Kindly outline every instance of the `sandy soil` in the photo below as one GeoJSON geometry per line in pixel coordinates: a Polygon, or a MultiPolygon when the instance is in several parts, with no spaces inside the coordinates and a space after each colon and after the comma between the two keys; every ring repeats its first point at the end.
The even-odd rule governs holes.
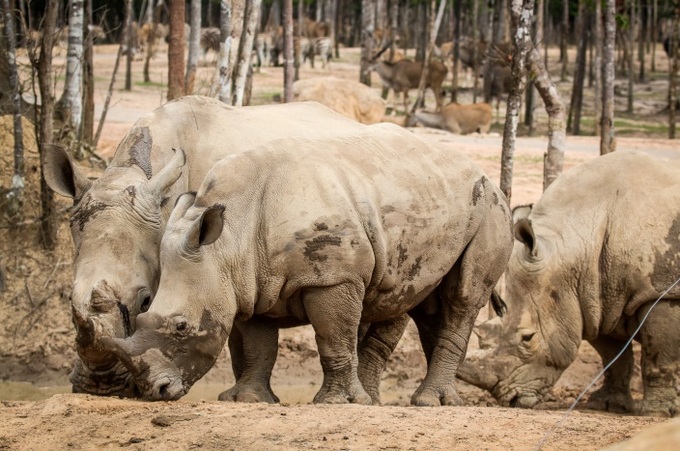
{"type": "MultiPolygon", "coordinates": [[[[388,363],[382,386],[383,407],[345,406],[315,406],[309,404],[321,382],[321,372],[311,327],[281,331],[279,355],[271,384],[282,401],[281,405],[226,404],[215,401],[217,394],[234,382],[226,349],[214,369],[179,402],[152,403],[68,394],[67,376],[73,359],[73,330],[67,309],[71,280],[72,246],[66,220],[60,224],[57,249],[46,253],[38,244],[36,227],[38,184],[29,180],[27,225],[17,232],[0,225],[0,268],[6,279],[0,286],[0,312],[7,325],[0,333],[0,443],[0,449],[80,449],[129,447],[133,449],[476,449],[596,449],[625,439],[662,420],[585,411],[582,400],[567,418],[565,411],[602,366],[592,347],[584,343],[578,358],[536,411],[500,408],[489,394],[460,382],[460,392],[466,406],[457,408],[408,408],[409,398],[425,374],[425,364],[412,324],[388,363]]],[[[167,77],[167,64],[162,53],[153,61],[150,84],[141,83],[141,62],[133,63],[133,91],[123,92],[120,78],[97,151],[100,157],[108,159],[135,119],[163,103],[163,85],[167,77]]],[[[421,128],[412,129],[423,139],[464,153],[479,163],[494,181],[500,174],[501,125],[497,123],[491,135],[456,136],[446,132],[421,128]]],[[[538,200],[542,189],[542,164],[547,138],[519,138],[515,154],[513,206],[538,200]]],[[[619,139],[619,149],[641,149],[669,159],[680,157],[674,142],[640,132],[638,137],[619,139]]],[[[95,50],[96,116],[100,114],[115,54],[114,46],[100,46],[95,50]]],[[[272,98],[282,90],[281,68],[263,68],[255,77],[252,104],[272,103],[272,98]]],[[[328,75],[356,79],[358,72],[358,50],[346,49],[339,60],[332,61],[329,70],[302,68],[302,78],[328,75]]],[[[598,155],[598,141],[594,137],[569,137],[565,170],[598,155]]],[[[638,106],[646,115],[635,120],[656,123],[665,119],[655,114],[663,107],[664,92],[660,87],[656,96],[647,95],[638,106]]],[[[197,93],[207,95],[213,70],[211,54],[199,72],[197,93]]],[[[0,158],[0,180],[6,189],[11,176],[10,156],[0,158]]],[[[94,175],[103,169],[94,158],[83,162],[94,175]]],[[[38,168],[35,148],[27,153],[28,168],[38,168]]],[[[12,148],[6,127],[1,134],[3,149],[12,148]]],[[[632,382],[636,399],[641,398],[638,374],[632,382]]],[[[66,219],[68,203],[59,198],[60,214],[66,219]]],[[[546,126],[545,114],[539,114],[539,136],[546,126]]],[[[471,94],[464,91],[461,103],[471,102],[471,94]]],[[[565,98],[570,84],[561,83],[565,98]]],[[[473,336],[470,348],[478,346],[473,336]]]]}

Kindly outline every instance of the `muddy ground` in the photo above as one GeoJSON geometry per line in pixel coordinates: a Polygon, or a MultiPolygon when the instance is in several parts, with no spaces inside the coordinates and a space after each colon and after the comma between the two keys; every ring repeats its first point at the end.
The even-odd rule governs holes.
{"type": "MultiPolygon", "coordinates": [[[[460,382],[460,392],[466,406],[455,408],[409,408],[409,398],[425,374],[425,362],[412,324],[388,363],[382,385],[383,407],[345,406],[317,406],[309,404],[322,380],[312,329],[307,327],[283,331],[272,386],[283,402],[279,405],[226,404],[215,401],[217,394],[234,382],[226,349],[214,369],[179,402],[153,403],[69,394],[67,376],[74,357],[74,335],[67,308],[71,281],[72,246],[66,220],[69,203],[59,197],[58,209],[62,219],[55,250],[47,252],[40,247],[36,219],[39,213],[36,151],[28,138],[26,223],[19,231],[8,229],[5,219],[0,220],[0,314],[5,321],[0,336],[0,449],[91,449],[128,447],[134,449],[475,449],[597,449],[626,439],[663,419],[605,414],[584,409],[584,398],[568,417],[565,412],[602,366],[592,347],[584,343],[578,357],[537,411],[500,408],[488,393],[460,382]]],[[[142,83],[142,62],[133,63],[133,91],[125,92],[120,74],[96,156],[82,162],[95,176],[136,118],[162,104],[168,63],[162,53],[152,62],[151,83],[142,83]]],[[[619,148],[647,151],[664,158],[680,158],[676,145],[664,136],[665,61],[660,61],[651,81],[636,86],[636,114],[621,118],[619,148]]],[[[542,164],[546,143],[546,114],[538,113],[538,137],[520,137],[516,147],[512,205],[537,201],[542,189],[542,164]]],[[[501,124],[497,122],[489,135],[458,136],[442,131],[414,127],[413,132],[433,143],[462,152],[480,164],[494,181],[500,174],[501,124]]],[[[98,46],[95,51],[96,117],[100,115],[115,56],[115,46],[98,46]]],[[[255,74],[252,104],[270,103],[281,93],[282,69],[265,68],[255,74]]],[[[328,70],[302,68],[302,78],[331,75],[352,79],[358,78],[358,49],[343,49],[340,59],[333,60],[328,70]]],[[[565,170],[598,155],[598,141],[594,136],[568,137],[565,170]]],[[[11,120],[0,121],[0,191],[9,185],[11,178],[11,120]]],[[[207,94],[212,80],[214,55],[209,55],[199,70],[197,94],[207,94]]],[[[642,397],[638,366],[633,385],[635,399],[642,397]]],[[[63,56],[56,59],[58,79],[63,83],[63,56]]],[[[570,81],[558,83],[566,102],[570,81]]],[[[463,90],[461,103],[471,102],[470,90],[463,90]]],[[[617,96],[617,106],[625,108],[625,98],[617,96]]],[[[478,346],[473,335],[470,348],[478,346]]],[[[551,56],[556,71],[556,54],[551,56]]]]}

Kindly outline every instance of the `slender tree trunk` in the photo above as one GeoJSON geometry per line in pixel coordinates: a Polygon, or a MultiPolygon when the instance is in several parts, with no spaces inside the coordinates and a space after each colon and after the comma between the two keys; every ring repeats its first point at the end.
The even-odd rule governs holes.
{"type": "Polygon", "coordinates": [[[362,46],[361,51],[360,70],[359,81],[367,86],[371,86],[371,74],[368,67],[373,54],[374,40],[373,38],[375,26],[375,10],[373,1],[369,0],[362,0],[361,5],[361,10],[362,32],[361,36],[362,46]]]}
{"type": "Polygon", "coordinates": [[[139,49],[135,42],[137,41],[133,31],[132,22],[134,18],[132,11],[128,19],[126,20],[125,33],[124,31],[127,51],[126,54],[126,65],[124,89],[127,91],[132,91],[132,63],[133,57],[139,49]]]}
{"type": "Polygon", "coordinates": [[[501,169],[500,188],[510,204],[512,192],[513,160],[517,129],[519,122],[519,115],[521,104],[521,96],[524,89],[524,78],[526,55],[532,44],[531,39],[531,26],[534,9],[534,0],[511,0],[510,5],[511,29],[513,47],[512,64],[512,81],[508,101],[503,137],[501,161],[501,169]]]}
{"type": "Polygon", "coordinates": [[[543,191],[551,184],[563,170],[564,155],[566,146],[566,130],[564,116],[564,107],[558,90],[550,78],[549,73],[543,64],[539,48],[532,48],[527,55],[527,68],[531,80],[544,101],[548,117],[548,149],[544,156],[544,174],[543,191]]]}
{"type": "MultiPolygon", "coordinates": [[[[284,43],[284,102],[288,103],[294,100],[293,84],[296,76],[296,62],[299,69],[299,58],[294,58],[294,39],[293,34],[294,30],[293,23],[293,0],[283,0],[284,43]]],[[[298,38],[297,50],[299,54],[300,39],[298,38]]]]}
{"type": "Polygon", "coordinates": [[[589,32],[587,27],[588,21],[587,14],[585,10],[585,0],[579,0],[577,36],[579,40],[578,43],[576,66],[573,82],[572,95],[571,99],[567,125],[567,130],[576,135],[580,135],[580,121],[585,77],[587,44],[589,32]]]}
{"type": "Polygon", "coordinates": [[[453,10],[454,14],[454,47],[453,52],[454,52],[452,81],[451,96],[451,102],[457,102],[458,82],[458,75],[460,67],[460,50],[461,28],[461,1],[455,1],[453,10]]]}
{"type": "Polygon", "coordinates": [[[247,0],[246,3],[244,26],[239,43],[239,57],[235,72],[233,98],[232,104],[235,106],[243,106],[244,92],[251,63],[251,58],[254,40],[258,24],[259,14],[261,7],[262,0],[247,0]]]}
{"type": "MultiPolygon", "coordinates": [[[[429,66],[434,48],[437,35],[443,18],[446,0],[440,0],[439,7],[437,11],[436,17],[431,13],[429,26],[430,34],[422,66],[422,71],[420,77],[417,94],[417,98],[412,107],[410,112],[410,116],[414,115],[416,111],[424,102],[425,92],[429,70],[429,66]]],[[[430,8],[432,13],[435,11],[436,5],[436,0],[431,0],[431,4],[430,8]]],[[[409,123],[408,118],[406,123],[409,123]]]]}
{"type": "Polygon", "coordinates": [[[84,146],[94,152],[96,149],[92,147],[93,143],[94,127],[94,88],[95,86],[93,60],[93,42],[94,38],[92,33],[89,33],[89,26],[92,25],[92,0],[86,0],[85,5],[85,12],[83,26],[83,31],[85,38],[83,82],[83,103],[84,107],[83,112],[82,138],[81,140],[84,146]]]}
{"type": "MultiPolygon", "coordinates": [[[[117,73],[123,53],[123,49],[126,45],[127,41],[127,33],[122,33],[120,42],[113,70],[111,79],[104,104],[102,112],[97,128],[94,139],[93,148],[96,148],[101,135],[108,111],[111,98],[116,79],[117,73]]],[[[124,20],[126,28],[127,29],[133,13],[132,8],[132,0],[126,0],[125,5],[125,16],[124,20]]]]}
{"type": "MultiPolygon", "coordinates": [[[[293,37],[293,44],[294,58],[293,62],[294,66],[294,80],[298,80],[300,77],[300,69],[302,62],[301,46],[302,32],[304,24],[303,2],[298,0],[298,16],[297,27],[293,26],[293,33],[295,34],[293,37]]],[[[285,34],[283,39],[285,40],[285,34]]]]}
{"type": "Polygon", "coordinates": [[[633,49],[635,37],[634,33],[635,27],[635,23],[634,0],[628,0],[628,43],[628,50],[627,54],[628,58],[628,84],[627,107],[627,113],[632,115],[634,104],[634,79],[635,75],[634,66],[634,49],[633,49]]]}
{"type": "Polygon", "coordinates": [[[562,81],[566,81],[568,73],[568,48],[569,26],[569,1],[565,0],[562,0],[563,7],[562,28],[561,38],[560,45],[560,54],[562,66],[561,79],[562,81]]]}
{"type": "Polygon", "coordinates": [[[603,83],[602,90],[602,104],[603,108],[601,120],[601,130],[600,153],[603,155],[612,152],[616,150],[616,146],[614,122],[614,105],[615,53],[616,31],[616,0],[606,0],[604,14],[604,26],[602,78],[603,83]]]}
{"type": "Polygon", "coordinates": [[[593,38],[595,43],[594,74],[594,93],[595,115],[595,136],[601,136],[601,119],[603,110],[602,105],[603,96],[602,85],[602,77],[603,73],[602,68],[603,44],[602,9],[602,2],[595,2],[595,24],[593,28],[594,35],[593,38]]]}
{"type": "Polygon", "coordinates": [[[671,20],[670,47],[669,82],[669,92],[668,96],[669,100],[669,139],[675,139],[676,135],[676,117],[677,93],[678,50],[680,43],[678,38],[678,34],[680,31],[680,9],[674,7],[674,13],[671,20]]]}
{"type": "Polygon", "coordinates": [[[637,17],[638,21],[639,36],[638,41],[638,57],[639,69],[638,82],[644,83],[646,79],[645,50],[649,35],[647,26],[648,24],[647,18],[648,14],[647,9],[647,2],[644,0],[640,0],[637,17]]]}
{"type": "Polygon", "coordinates": [[[544,0],[544,5],[543,10],[544,14],[543,27],[542,35],[544,40],[543,42],[537,42],[536,44],[543,46],[544,52],[543,59],[544,57],[544,66],[547,71],[548,69],[548,41],[544,38],[549,34],[545,32],[548,24],[552,24],[552,18],[549,14],[549,0],[544,0]]]}
{"type": "MultiPolygon", "coordinates": [[[[155,53],[156,36],[160,19],[160,15],[162,7],[162,0],[156,6],[152,8],[152,15],[150,16],[151,22],[151,31],[147,36],[147,40],[145,48],[145,61],[143,71],[144,83],[151,83],[150,74],[150,62],[155,53]]],[[[153,6],[154,0],[149,0],[149,5],[153,6]]]]}
{"type": "Polygon", "coordinates": [[[650,68],[652,72],[656,72],[656,57],[657,37],[658,33],[657,26],[657,14],[658,0],[653,0],[652,5],[652,10],[651,33],[652,37],[651,41],[652,45],[651,64],[650,68]]]}
{"type": "Polygon", "coordinates": [[[198,62],[200,50],[201,18],[201,0],[191,0],[190,23],[189,50],[187,61],[187,69],[185,77],[185,92],[188,94],[192,94],[194,90],[194,85],[198,62]]]}
{"type": "Polygon", "coordinates": [[[232,68],[230,64],[230,55],[232,43],[231,31],[232,11],[232,4],[231,0],[221,0],[220,5],[220,49],[211,96],[217,93],[219,100],[225,103],[230,103],[231,95],[231,80],[232,68]]]}
{"type": "Polygon", "coordinates": [[[477,103],[479,79],[479,65],[478,44],[479,40],[478,31],[478,21],[479,23],[478,13],[479,9],[478,0],[473,0],[472,5],[472,40],[473,80],[473,103],[477,103]]]}
{"type": "MultiPolygon", "coordinates": [[[[535,121],[534,112],[536,104],[536,89],[530,81],[530,79],[527,79],[527,84],[525,104],[525,124],[528,129],[528,133],[531,137],[535,130],[535,121]]],[[[543,4],[543,0],[538,0],[536,3],[536,19],[535,28],[533,32],[534,38],[531,40],[537,45],[541,45],[543,41],[543,26],[544,21],[543,4]]],[[[527,77],[529,77],[530,73],[527,73],[527,77]]]]}
{"type": "MultiPolygon", "coordinates": [[[[52,51],[54,44],[59,0],[47,0],[43,22],[43,31],[41,40],[40,53],[37,64],[39,86],[41,101],[38,142],[42,162],[46,146],[53,142],[53,123],[54,103],[52,63],[52,51]]],[[[43,246],[47,249],[53,249],[56,243],[57,223],[52,190],[47,185],[43,176],[41,179],[40,191],[41,205],[41,224],[40,229],[43,246]]]]}
{"type": "Polygon", "coordinates": [[[1,50],[6,52],[8,65],[10,93],[13,113],[13,126],[14,147],[13,156],[14,162],[11,188],[7,196],[7,204],[6,211],[14,224],[23,221],[24,175],[25,171],[22,122],[22,106],[16,57],[16,34],[14,28],[14,20],[10,0],[2,0],[5,26],[7,48],[1,50]]]}
{"type": "Polygon", "coordinates": [[[185,44],[184,32],[185,14],[184,1],[180,0],[168,0],[169,4],[169,13],[170,17],[169,24],[168,63],[168,87],[167,100],[169,101],[184,95],[184,76],[185,72],[184,55],[184,42],[185,44]]]}
{"type": "MultiPolygon", "coordinates": [[[[65,88],[61,100],[61,107],[64,114],[64,120],[68,122],[75,135],[77,141],[80,136],[80,130],[82,114],[82,94],[81,89],[82,85],[83,39],[83,19],[84,13],[83,4],[83,0],[71,0],[70,4],[67,58],[65,88]]],[[[77,155],[80,155],[80,151],[76,151],[77,155]]]]}

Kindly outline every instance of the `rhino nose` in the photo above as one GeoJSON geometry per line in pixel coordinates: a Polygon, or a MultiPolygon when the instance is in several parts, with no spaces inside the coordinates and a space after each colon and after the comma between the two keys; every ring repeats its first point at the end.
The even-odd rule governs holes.
{"type": "Polygon", "coordinates": [[[90,296],[90,309],[95,312],[100,313],[109,312],[117,307],[119,297],[109,283],[105,280],[101,279],[94,284],[90,296]]]}
{"type": "Polygon", "coordinates": [[[185,393],[184,387],[180,380],[175,378],[171,379],[164,378],[153,385],[151,392],[151,398],[155,400],[176,400],[182,397],[185,393]]]}

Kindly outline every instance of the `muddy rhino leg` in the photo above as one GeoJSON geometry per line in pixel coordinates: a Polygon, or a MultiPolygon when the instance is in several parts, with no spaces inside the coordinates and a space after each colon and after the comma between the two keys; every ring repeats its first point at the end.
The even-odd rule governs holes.
{"type": "Polygon", "coordinates": [[[371,404],[371,398],[366,392],[359,381],[358,374],[357,339],[364,293],[363,285],[345,283],[333,286],[306,290],[303,296],[304,309],[315,331],[320,360],[324,375],[322,387],[314,398],[314,403],[326,403],[331,404],[348,403],[371,404]]]}
{"type": "MultiPolygon", "coordinates": [[[[633,372],[634,359],[632,349],[630,345],[614,364],[605,372],[603,386],[591,394],[588,400],[587,407],[591,409],[615,412],[632,412],[634,408],[634,403],[631,395],[630,384],[633,372]]],[[[625,341],[619,340],[610,337],[602,336],[590,342],[602,358],[603,365],[607,365],[623,348],[625,341]]]]}
{"type": "Polygon", "coordinates": [[[235,386],[221,393],[218,398],[221,401],[278,403],[279,399],[273,392],[270,385],[271,374],[276,360],[278,349],[278,326],[267,319],[254,318],[244,322],[236,321],[229,338],[229,345],[232,361],[232,366],[236,379],[235,386]]]}
{"type": "Polygon", "coordinates": [[[364,335],[360,334],[358,354],[358,377],[364,389],[370,396],[374,405],[380,405],[380,387],[381,377],[388,360],[401,338],[409,320],[406,314],[392,320],[370,324],[364,335]]]}
{"type": "MultiPolygon", "coordinates": [[[[676,300],[669,302],[660,302],[649,315],[639,334],[642,350],[641,363],[644,394],[640,410],[641,415],[648,415],[668,417],[680,416],[680,404],[676,390],[676,378],[675,373],[680,362],[680,336],[677,325],[680,320],[680,308],[676,300]]],[[[644,313],[640,312],[640,320],[644,313]]]]}
{"type": "Polygon", "coordinates": [[[509,259],[512,241],[507,213],[500,208],[491,207],[492,210],[479,228],[463,254],[442,281],[435,291],[440,306],[439,323],[437,327],[436,319],[431,317],[428,322],[434,344],[428,362],[428,370],[425,378],[412,397],[411,404],[419,406],[460,405],[462,401],[458,395],[454,385],[455,376],[459,365],[465,355],[473,326],[481,308],[489,302],[495,285],[505,268],[509,259]]]}
{"type": "Polygon", "coordinates": [[[438,303],[438,297],[436,292],[431,294],[418,306],[409,312],[410,315],[417,327],[420,341],[428,366],[429,366],[441,324],[440,310],[438,303]]]}

